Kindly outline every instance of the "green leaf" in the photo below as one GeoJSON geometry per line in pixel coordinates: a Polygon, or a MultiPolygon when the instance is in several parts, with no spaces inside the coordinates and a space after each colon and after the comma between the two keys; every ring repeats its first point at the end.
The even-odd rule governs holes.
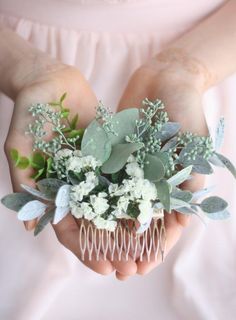
{"type": "Polygon", "coordinates": [[[211,213],[206,213],[206,216],[211,219],[216,220],[221,220],[226,219],[230,217],[230,212],[229,214],[228,210],[224,210],[222,211],[211,213]]]}
{"type": "Polygon", "coordinates": [[[60,130],[64,133],[72,132],[71,131],[73,130],[69,127],[66,127],[60,130]]]}
{"type": "Polygon", "coordinates": [[[108,159],[111,153],[111,143],[106,133],[100,124],[95,120],[93,120],[86,129],[84,133],[81,145],[81,150],[83,155],[91,155],[95,157],[95,158],[103,163],[108,159]]]}
{"type": "Polygon", "coordinates": [[[75,130],[78,122],[79,116],[78,118],[78,114],[76,114],[72,119],[70,123],[70,126],[71,130],[75,130]]]}
{"type": "Polygon", "coordinates": [[[147,154],[145,158],[144,173],[144,178],[154,182],[159,180],[163,178],[165,174],[165,170],[164,166],[162,162],[159,158],[154,155],[151,155],[147,154]]]}
{"type": "Polygon", "coordinates": [[[26,157],[20,157],[18,161],[16,166],[18,166],[16,167],[20,169],[24,169],[28,168],[29,164],[30,164],[30,160],[26,157]]]}
{"type": "Polygon", "coordinates": [[[191,165],[187,167],[178,172],[173,176],[171,177],[167,180],[172,186],[176,186],[180,184],[186,180],[189,176],[192,170],[192,165],[191,165]]]}
{"type": "Polygon", "coordinates": [[[81,130],[72,130],[67,136],[67,137],[72,138],[74,138],[80,136],[81,132],[81,130]]]}
{"type": "Polygon", "coordinates": [[[164,207],[164,209],[168,212],[170,212],[170,192],[168,182],[164,179],[161,180],[156,182],[155,181],[155,185],[157,190],[157,195],[160,201],[164,207]]]}
{"type": "Polygon", "coordinates": [[[217,153],[215,153],[218,158],[221,162],[231,173],[234,177],[235,179],[236,177],[236,169],[235,167],[230,160],[221,154],[217,153]]]}
{"type": "Polygon", "coordinates": [[[42,169],[38,169],[35,174],[31,175],[31,178],[35,180],[36,182],[37,180],[38,179],[42,176],[43,176],[46,170],[45,168],[40,168],[42,169]]]}
{"type": "Polygon", "coordinates": [[[31,195],[26,193],[14,193],[7,195],[2,198],[1,201],[2,204],[9,209],[16,211],[18,211],[27,203],[35,199],[36,198],[31,195]]]}
{"type": "Polygon", "coordinates": [[[60,100],[61,105],[62,103],[65,99],[67,95],[66,91],[61,97],[60,100]]]}
{"type": "Polygon", "coordinates": [[[11,149],[10,152],[10,157],[14,163],[16,166],[18,162],[20,157],[19,154],[19,152],[15,149],[11,149]]]}
{"type": "Polygon", "coordinates": [[[37,182],[37,184],[36,184],[39,190],[43,193],[50,199],[54,199],[57,193],[57,192],[61,186],[66,184],[67,183],[63,181],[58,179],[50,178],[45,178],[47,179],[43,179],[37,182]]]}
{"type": "Polygon", "coordinates": [[[61,113],[63,118],[67,118],[69,114],[69,112],[67,111],[65,111],[61,113]]]}
{"type": "Polygon", "coordinates": [[[135,132],[136,126],[136,122],[139,118],[139,110],[136,108],[130,108],[121,111],[113,115],[113,117],[112,121],[113,129],[116,133],[117,135],[111,134],[113,133],[108,133],[108,135],[112,145],[120,144],[125,142],[125,137],[128,135],[134,134],[135,132]]]}
{"type": "Polygon", "coordinates": [[[32,153],[34,154],[32,155],[30,164],[33,168],[38,169],[44,168],[45,164],[45,158],[41,153],[37,152],[34,152],[36,153],[32,153]]]}
{"type": "Polygon", "coordinates": [[[44,229],[46,225],[52,221],[53,221],[55,210],[54,208],[50,210],[45,213],[39,220],[34,230],[34,236],[36,236],[44,229]]]}
{"type": "Polygon", "coordinates": [[[126,163],[128,158],[134,152],[142,148],[143,144],[141,143],[128,143],[124,144],[118,144],[114,146],[113,146],[110,158],[104,163],[101,169],[103,173],[112,174],[110,173],[115,173],[122,169],[126,163]]]}
{"type": "Polygon", "coordinates": [[[205,199],[201,202],[200,207],[204,212],[209,213],[213,213],[222,211],[227,208],[228,204],[225,200],[217,196],[212,196],[205,199]]]}

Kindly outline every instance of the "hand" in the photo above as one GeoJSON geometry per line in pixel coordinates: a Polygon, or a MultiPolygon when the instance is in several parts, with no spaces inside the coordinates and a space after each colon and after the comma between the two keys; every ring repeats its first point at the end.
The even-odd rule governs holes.
{"type": "MultiPolygon", "coordinates": [[[[200,135],[208,135],[208,130],[202,106],[202,98],[203,78],[199,75],[194,75],[185,70],[178,65],[172,66],[165,69],[161,63],[154,57],[150,62],[136,70],[129,81],[127,86],[119,103],[118,110],[129,107],[137,107],[141,105],[141,101],[146,97],[151,100],[160,99],[164,102],[165,108],[171,121],[179,122],[181,125],[181,131],[191,131],[200,135]]],[[[189,224],[190,216],[183,215],[174,211],[170,214],[165,214],[165,220],[167,243],[165,255],[174,247],[181,235],[183,228],[189,224]]],[[[161,262],[160,254],[155,262],[153,256],[149,262],[137,260],[137,273],[141,274],[145,274],[149,272],[161,262]]],[[[194,179],[185,182],[180,186],[184,189],[195,191],[202,188],[204,184],[204,180],[203,176],[194,174],[194,179]]],[[[123,279],[128,278],[118,274],[123,279]]]]}
{"type": "MultiPolygon", "coordinates": [[[[46,62],[47,70],[43,67],[37,69],[45,71],[35,74],[28,74],[27,81],[24,77],[24,84],[16,95],[14,111],[7,139],[5,145],[5,151],[9,161],[10,172],[14,191],[21,191],[20,184],[22,183],[33,186],[33,180],[29,178],[30,174],[29,170],[21,170],[14,167],[10,158],[10,149],[17,148],[22,155],[27,155],[31,154],[32,148],[32,141],[24,133],[27,126],[31,122],[31,117],[28,111],[28,107],[31,103],[42,102],[48,102],[57,100],[64,92],[68,93],[65,103],[71,110],[72,114],[79,113],[80,119],[80,126],[86,126],[95,115],[95,107],[97,104],[97,100],[89,85],[85,79],[76,68],[64,65],[59,63],[58,64],[46,62]]],[[[71,215],[67,215],[59,224],[52,225],[59,241],[81,260],[81,254],[79,250],[79,231],[78,220],[71,215]]],[[[130,275],[136,273],[137,268],[135,262],[130,261],[126,263],[105,261],[101,257],[99,261],[85,259],[84,264],[96,272],[103,274],[110,274],[115,268],[124,274],[130,275]]],[[[25,223],[27,230],[32,230],[35,226],[37,219],[25,223]]],[[[16,84],[20,83],[19,76],[16,84]]]]}

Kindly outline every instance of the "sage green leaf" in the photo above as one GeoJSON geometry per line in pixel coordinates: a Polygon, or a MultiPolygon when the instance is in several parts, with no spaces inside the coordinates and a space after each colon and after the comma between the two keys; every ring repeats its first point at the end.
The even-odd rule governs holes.
{"type": "Polygon", "coordinates": [[[172,138],[165,143],[161,149],[162,152],[167,151],[170,149],[172,149],[177,145],[178,139],[176,136],[172,138]]]}
{"type": "Polygon", "coordinates": [[[35,152],[35,154],[34,152],[31,158],[31,162],[30,163],[33,168],[38,169],[44,168],[45,164],[46,161],[44,156],[40,153],[39,152],[35,152]]]}
{"type": "Polygon", "coordinates": [[[206,216],[211,219],[216,220],[221,220],[226,219],[230,217],[230,212],[229,214],[228,210],[224,210],[222,211],[211,213],[206,213],[206,216]]]}
{"type": "Polygon", "coordinates": [[[26,191],[35,197],[48,201],[52,200],[49,198],[43,193],[36,189],[26,185],[22,184],[21,183],[21,187],[26,191]]]}
{"type": "Polygon", "coordinates": [[[219,167],[223,167],[224,168],[225,166],[216,154],[217,153],[213,153],[213,155],[207,160],[214,165],[219,167]]]}
{"type": "Polygon", "coordinates": [[[21,169],[25,169],[29,166],[30,162],[28,158],[26,157],[20,157],[16,164],[17,168],[21,169]]]}
{"type": "Polygon", "coordinates": [[[81,150],[83,155],[91,155],[93,156],[103,164],[109,157],[111,153],[111,143],[106,133],[100,124],[95,120],[93,120],[86,129],[84,133],[81,145],[81,150]]]}
{"type": "Polygon", "coordinates": [[[219,150],[221,147],[223,143],[224,137],[224,132],[225,126],[224,117],[221,117],[219,120],[218,124],[216,129],[215,140],[214,146],[216,150],[219,150]]]}
{"type": "Polygon", "coordinates": [[[208,161],[200,156],[197,155],[195,159],[193,160],[184,160],[183,164],[184,166],[193,165],[192,171],[197,173],[204,174],[209,174],[213,173],[213,170],[211,166],[208,161]]]}
{"type": "Polygon", "coordinates": [[[183,207],[190,208],[191,204],[190,206],[190,203],[183,201],[183,200],[172,197],[170,197],[170,206],[171,210],[175,210],[175,209],[183,207]]]}
{"type": "Polygon", "coordinates": [[[57,192],[61,186],[66,184],[67,183],[63,181],[58,179],[51,178],[48,178],[38,181],[36,185],[37,185],[38,189],[50,199],[55,199],[57,192]]]}
{"type": "Polygon", "coordinates": [[[222,163],[231,173],[234,177],[235,179],[236,177],[236,169],[235,167],[230,160],[223,155],[218,153],[215,153],[218,158],[222,163]]]}
{"type": "Polygon", "coordinates": [[[22,221],[28,221],[38,217],[46,211],[47,205],[44,203],[37,200],[32,200],[24,205],[18,212],[18,219],[22,221]]]}
{"type": "Polygon", "coordinates": [[[47,211],[39,220],[34,230],[34,236],[37,236],[46,226],[46,225],[52,221],[53,221],[55,211],[54,207],[53,209],[47,211]]]}
{"type": "Polygon", "coordinates": [[[129,135],[134,134],[136,129],[136,121],[139,120],[139,110],[136,108],[128,108],[130,109],[125,109],[113,115],[112,121],[111,122],[113,126],[113,129],[116,134],[108,133],[108,135],[112,145],[120,144],[125,142],[125,137],[129,135]]]}
{"type": "Polygon", "coordinates": [[[213,191],[215,187],[214,185],[207,187],[200,190],[194,192],[193,195],[192,201],[196,201],[197,200],[203,196],[204,196],[209,193],[213,191]]]}
{"type": "Polygon", "coordinates": [[[228,205],[228,203],[223,199],[217,196],[212,196],[205,199],[201,202],[200,207],[204,212],[209,213],[213,213],[222,211],[226,209],[228,205]]]}
{"type": "Polygon", "coordinates": [[[157,195],[165,210],[170,213],[170,193],[169,186],[168,182],[164,179],[162,179],[162,180],[155,182],[156,189],[157,191],[157,195]]]}
{"type": "Polygon", "coordinates": [[[195,210],[193,206],[190,207],[182,207],[174,209],[176,210],[176,211],[181,213],[184,214],[189,215],[193,214],[197,214],[198,213],[196,209],[195,210]]]}
{"type": "Polygon", "coordinates": [[[110,157],[103,165],[101,169],[103,173],[109,174],[117,172],[123,168],[127,161],[127,160],[132,153],[138,150],[143,147],[143,143],[127,143],[125,144],[118,144],[113,146],[112,151],[110,157]]]}
{"type": "Polygon", "coordinates": [[[14,163],[16,166],[18,162],[20,157],[19,154],[19,152],[15,149],[11,149],[10,152],[10,157],[14,163]]]}
{"type": "Polygon", "coordinates": [[[6,207],[9,209],[16,211],[18,211],[27,203],[35,199],[36,198],[31,195],[26,193],[12,193],[5,196],[1,199],[1,203],[6,207]]]}
{"type": "Polygon", "coordinates": [[[158,158],[158,160],[159,158],[165,167],[167,165],[169,161],[169,157],[167,153],[167,152],[158,151],[153,154],[152,155],[158,158]]]}
{"type": "Polygon", "coordinates": [[[182,200],[186,202],[190,202],[191,201],[193,196],[192,192],[184,190],[182,190],[178,188],[173,188],[172,192],[171,193],[171,197],[172,197],[182,200]]]}
{"type": "Polygon", "coordinates": [[[173,176],[168,179],[167,182],[173,186],[176,186],[180,184],[186,180],[189,176],[192,170],[192,165],[188,165],[190,166],[186,167],[180,171],[178,172],[173,176]]]}
{"type": "Polygon", "coordinates": [[[157,132],[156,137],[157,138],[161,139],[162,143],[163,142],[171,138],[177,134],[181,127],[181,125],[179,123],[175,122],[168,122],[164,123],[161,129],[161,131],[157,132]]]}
{"type": "Polygon", "coordinates": [[[163,178],[165,174],[165,170],[164,166],[162,162],[159,158],[154,155],[147,154],[145,158],[144,173],[144,178],[154,182],[159,180],[163,178]]]}

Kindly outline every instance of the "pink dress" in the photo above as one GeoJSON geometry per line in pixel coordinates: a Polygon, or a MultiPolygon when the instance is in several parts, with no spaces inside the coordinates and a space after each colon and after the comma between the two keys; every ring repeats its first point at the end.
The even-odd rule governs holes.
{"type": "MultiPolygon", "coordinates": [[[[236,240],[235,234],[236,220],[236,187],[229,173],[218,168],[214,176],[207,179],[209,185],[222,181],[224,185],[218,187],[217,194],[227,199],[230,204],[231,219],[224,222],[208,222],[207,228],[197,219],[192,219],[190,227],[185,230],[182,238],[163,264],[145,277],[136,276],[125,282],[116,281],[113,274],[105,277],[90,271],[67,250],[60,245],[50,227],[35,239],[31,233],[25,232],[23,227],[14,214],[1,206],[0,225],[0,319],[9,320],[92,320],[149,319],[178,320],[234,320],[236,312],[236,262],[235,258],[236,240]]],[[[97,96],[106,104],[115,108],[132,72],[171,41],[196,24],[200,20],[222,5],[223,0],[196,1],[180,0],[55,0],[0,0],[0,23],[9,27],[38,48],[60,59],[65,63],[77,66],[89,81],[97,96]]],[[[205,94],[204,104],[208,125],[213,128],[220,115],[224,115],[226,120],[226,133],[225,142],[222,152],[236,163],[236,148],[231,146],[236,135],[235,117],[236,89],[236,76],[232,76],[205,94]]],[[[10,181],[6,159],[3,150],[3,145],[7,132],[14,103],[1,94],[0,143],[0,197],[11,191],[10,181]]]]}

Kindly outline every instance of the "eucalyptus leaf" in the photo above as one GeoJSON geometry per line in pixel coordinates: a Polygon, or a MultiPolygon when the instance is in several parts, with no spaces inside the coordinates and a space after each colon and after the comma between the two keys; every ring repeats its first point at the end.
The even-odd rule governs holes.
{"type": "Polygon", "coordinates": [[[55,203],[57,207],[65,207],[69,206],[70,197],[70,193],[71,185],[66,185],[68,184],[61,186],[58,191],[56,196],[55,203]]]}
{"type": "Polygon", "coordinates": [[[12,193],[5,196],[1,199],[1,203],[6,207],[9,209],[16,211],[18,211],[27,203],[35,199],[36,198],[31,195],[26,193],[12,193]]]}
{"type": "Polygon", "coordinates": [[[34,188],[31,187],[23,184],[21,184],[21,187],[26,191],[32,195],[38,198],[45,200],[50,201],[51,199],[47,197],[48,196],[34,188]]]}
{"type": "Polygon", "coordinates": [[[169,156],[167,152],[158,151],[153,154],[152,155],[158,158],[158,160],[159,158],[165,167],[169,162],[169,156]]]}
{"type": "Polygon", "coordinates": [[[192,170],[192,165],[190,165],[186,167],[178,172],[167,180],[167,182],[173,186],[176,186],[180,184],[186,180],[189,176],[192,170]]]}
{"type": "Polygon", "coordinates": [[[135,133],[136,125],[136,121],[139,120],[139,110],[136,108],[129,108],[121,111],[113,115],[112,121],[111,121],[113,128],[113,129],[116,134],[110,133],[108,133],[108,135],[112,145],[120,144],[125,142],[125,137],[127,136],[135,133]]]}
{"type": "Polygon", "coordinates": [[[52,209],[47,211],[39,220],[34,230],[34,236],[36,236],[44,229],[46,225],[52,221],[53,221],[54,214],[55,212],[55,208],[52,209]]]}
{"type": "Polygon", "coordinates": [[[141,143],[127,143],[125,144],[118,144],[114,146],[113,145],[112,151],[110,157],[103,165],[101,169],[103,173],[112,174],[110,173],[115,173],[122,169],[126,163],[130,155],[134,152],[142,148],[143,144],[141,143]]]}
{"type": "Polygon", "coordinates": [[[177,145],[178,139],[176,136],[172,138],[165,143],[161,149],[162,152],[167,151],[170,149],[172,149],[176,147],[177,145]]]}
{"type": "Polygon", "coordinates": [[[223,199],[217,196],[212,196],[205,199],[201,202],[200,207],[204,212],[209,213],[213,213],[222,211],[226,209],[228,205],[228,203],[223,199]]]}
{"type": "Polygon", "coordinates": [[[99,184],[100,184],[105,187],[107,187],[111,184],[111,180],[110,182],[106,177],[100,175],[98,176],[99,184]]]}
{"type": "Polygon", "coordinates": [[[175,122],[168,122],[164,123],[161,129],[161,131],[157,132],[156,137],[156,138],[161,139],[162,143],[163,142],[171,138],[177,134],[181,127],[181,125],[179,123],[175,122]]]}
{"type": "Polygon", "coordinates": [[[47,178],[39,181],[38,181],[36,185],[37,185],[38,189],[50,199],[54,199],[56,196],[57,192],[61,186],[66,184],[67,183],[63,181],[58,179],[51,178],[47,178]]]}
{"type": "Polygon", "coordinates": [[[214,145],[215,143],[215,150],[219,150],[221,147],[223,143],[224,139],[224,134],[225,124],[224,117],[221,117],[219,120],[216,130],[215,141],[214,145]]]}
{"type": "Polygon", "coordinates": [[[235,179],[236,177],[236,169],[235,167],[230,160],[223,155],[218,153],[215,153],[218,158],[222,163],[231,173],[234,177],[235,179]]]}
{"type": "Polygon", "coordinates": [[[18,212],[18,219],[22,221],[28,221],[38,217],[46,211],[47,205],[37,200],[33,200],[25,204],[18,212]]]}
{"type": "Polygon", "coordinates": [[[155,184],[157,192],[157,195],[164,208],[167,212],[170,212],[170,193],[169,186],[168,182],[164,179],[161,180],[156,182],[155,184]]]}
{"type": "Polygon", "coordinates": [[[165,173],[165,168],[163,163],[159,158],[154,155],[147,154],[145,158],[144,173],[144,178],[154,182],[157,181],[158,181],[164,177],[165,173]]]}
{"type": "Polygon", "coordinates": [[[81,145],[81,150],[83,155],[91,155],[93,156],[103,164],[109,157],[111,153],[111,142],[109,139],[107,134],[103,128],[98,122],[97,120],[93,120],[89,125],[84,132],[84,133],[81,145]]]}
{"type": "Polygon", "coordinates": [[[211,213],[206,213],[206,216],[211,219],[216,220],[221,220],[226,219],[230,217],[230,212],[229,214],[228,210],[224,210],[222,211],[211,213]]]}

